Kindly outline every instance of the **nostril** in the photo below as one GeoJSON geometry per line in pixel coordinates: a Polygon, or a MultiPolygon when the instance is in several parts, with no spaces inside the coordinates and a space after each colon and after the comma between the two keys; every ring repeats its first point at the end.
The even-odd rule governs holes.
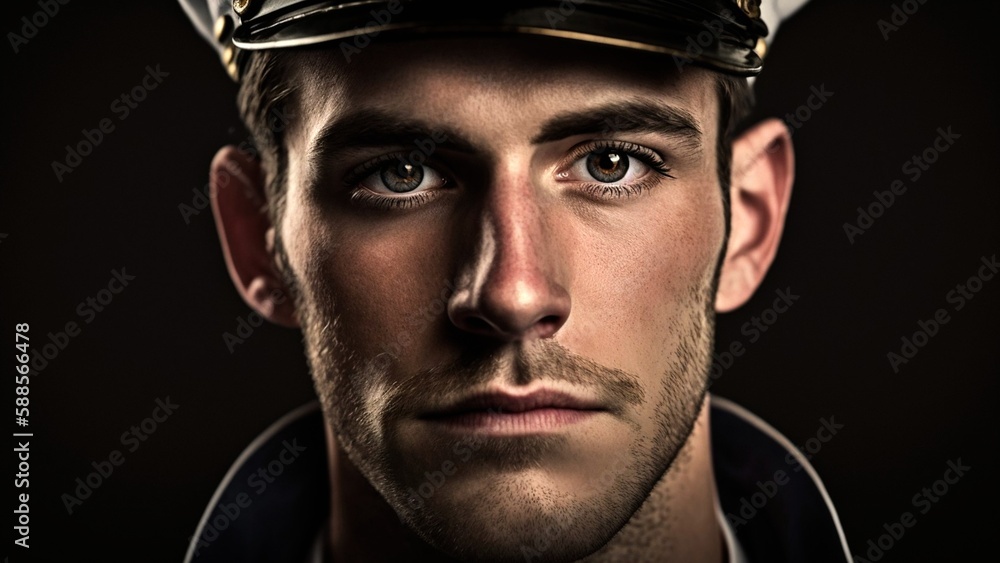
{"type": "Polygon", "coordinates": [[[560,324],[560,318],[555,315],[549,315],[540,319],[538,322],[543,325],[550,326],[548,325],[554,326],[560,324]]]}
{"type": "Polygon", "coordinates": [[[536,325],[539,336],[544,337],[548,337],[550,336],[560,329],[563,323],[563,319],[556,315],[549,315],[539,319],[536,325]]]}
{"type": "Polygon", "coordinates": [[[462,331],[505,341],[553,337],[567,321],[570,311],[570,297],[563,287],[545,280],[543,285],[521,283],[515,276],[506,281],[487,280],[476,288],[455,290],[448,304],[448,318],[452,326],[462,331]]]}

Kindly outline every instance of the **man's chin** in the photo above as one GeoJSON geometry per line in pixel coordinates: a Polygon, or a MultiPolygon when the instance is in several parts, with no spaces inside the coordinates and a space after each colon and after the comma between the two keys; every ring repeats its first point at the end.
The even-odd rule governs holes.
{"type": "Polygon", "coordinates": [[[626,483],[620,473],[604,486],[595,486],[578,493],[549,481],[539,472],[504,473],[492,479],[450,483],[428,499],[410,496],[399,511],[403,519],[415,532],[436,549],[456,559],[478,561],[572,561],[586,556],[602,548],[636,511],[648,494],[638,483],[626,483]]]}

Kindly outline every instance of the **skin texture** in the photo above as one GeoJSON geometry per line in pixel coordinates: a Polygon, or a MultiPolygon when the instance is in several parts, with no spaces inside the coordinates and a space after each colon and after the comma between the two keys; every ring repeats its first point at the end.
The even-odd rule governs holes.
{"type": "Polygon", "coordinates": [[[734,143],[731,231],[728,242],[715,154],[718,106],[712,74],[692,67],[674,75],[655,56],[540,38],[517,39],[374,44],[347,66],[336,49],[293,54],[296,116],[288,131],[287,209],[276,225],[261,211],[264,171],[233,148],[222,149],[213,163],[213,205],[230,272],[246,301],[275,322],[302,328],[315,383],[328,423],[333,501],[331,552],[340,560],[385,560],[417,556],[478,560],[643,560],[720,561],[724,552],[714,506],[706,390],[715,312],[739,307],[754,292],[775,255],[793,178],[790,138],[780,122],[763,121],[734,143]],[[520,427],[507,416],[501,433],[448,425],[433,416],[466,398],[494,390],[520,396],[543,389],[568,393],[595,408],[569,423],[520,427]],[[423,184],[407,196],[387,190],[384,183],[420,168],[423,184]],[[587,160],[607,168],[628,159],[628,175],[610,183],[595,179],[587,160]],[[221,170],[235,170],[235,182],[217,182],[221,170]],[[659,108],[655,120],[632,119],[659,108]],[[425,154],[422,166],[412,158],[415,149],[425,154]]]}

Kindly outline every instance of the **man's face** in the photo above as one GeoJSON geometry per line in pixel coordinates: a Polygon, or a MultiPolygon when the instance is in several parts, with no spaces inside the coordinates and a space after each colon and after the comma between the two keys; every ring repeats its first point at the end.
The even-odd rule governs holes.
{"type": "Polygon", "coordinates": [[[315,382],[336,442],[398,514],[432,545],[452,555],[481,558],[518,557],[545,538],[546,557],[578,557],[601,547],[635,512],[685,444],[703,404],[712,341],[714,280],[726,233],[716,159],[717,101],[712,74],[689,67],[677,75],[668,60],[626,51],[547,39],[506,39],[374,44],[346,64],[339,50],[292,54],[299,117],[289,130],[287,205],[277,229],[295,292],[315,382]]]}

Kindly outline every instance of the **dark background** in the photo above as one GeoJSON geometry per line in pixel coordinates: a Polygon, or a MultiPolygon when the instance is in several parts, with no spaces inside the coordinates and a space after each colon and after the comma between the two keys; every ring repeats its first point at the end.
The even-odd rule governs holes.
{"type": "MultiPolygon", "coordinates": [[[[13,324],[28,321],[34,350],[73,320],[82,329],[31,381],[31,509],[31,553],[36,560],[179,561],[216,484],[246,444],[280,415],[313,397],[297,332],[264,325],[230,353],[221,337],[250,313],[228,280],[209,210],[184,219],[177,206],[191,204],[206,182],[209,162],[217,147],[247,138],[235,109],[235,86],[174,2],[72,2],[67,4],[16,53],[5,44],[3,84],[5,104],[0,253],[3,270],[3,332],[13,341],[13,324]],[[69,516],[60,499],[115,448],[126,460],[69,516]],[[50,165],[107,117],[116,128],[59,183],[50,165]],[[119,435],[152,414],[157,398],[181,405],[134,453],[123,447],[119,435]],[[76,312],[79,304],[106,287],[115,268],[136,277],[90,324],[76,312]],[[141,82],[148,64],[170,74],[122,121],[110,103],[141,82]]],[[[958,312],[945,296],[998,250],[996,69],[989,13],[929,0],[885,40],[876,21],[891,18],[894,3],[814,1],[783,26],[758,83],[760,114],[782,116],[805,104],[814,85],[834,94],[794,132],[798,171],[785,236],[774,267],[753,301],[718,320],[718,349],[740,339],[747,350],[717,379],[711,391],[736,400],[776,426],[796,444],[805,444],[831,416],[844,427],[812,457],[838,509],[853,553],[860,556],[905,510],[916,514],[916,524],[882,557],[883,561],[968,560],[979,549],[990,546],[995,525],[997,424],[992,406],[997,397],[997,280],[990,281],[958,312]],[[942,307],[952,319],[895,374],[886,357],[942,307]],[[909,188],[852,244],[842,228],[898,178],[909,188]],[[914,508],[911,497],[943,476],[949,459],[973,468],[923,515],[914,508]],[[961,137],[915,182],[900,167],[950,126],[961,137]],[[777,290],[786,288],[801,297],[753,344],[740,327],[770,307],[777,290]]],[[[21,18],[40,10],[35,2],[14,2],[1,21],[4,32],[21,32],[21,18]]],[[[11,561],[27,560],[22,548],[11,547],[11,561]]]]}

